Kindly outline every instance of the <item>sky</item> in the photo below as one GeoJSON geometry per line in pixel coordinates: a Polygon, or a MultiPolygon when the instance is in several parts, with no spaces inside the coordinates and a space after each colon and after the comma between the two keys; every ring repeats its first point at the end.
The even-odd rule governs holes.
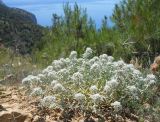
{"type": "MultiPolygon", "coordinates": [[[[3,0],[3,2],[7,5],[11,7],[15,7],[23,9],[28,11],[32,13],[36,16],[38,23],[39,24],[45,26],[51,26],[52,24],[52,14],[55,13],[63,16],[63,4],[69,1],[70,5],[74,5],[75,2],[77,2],[80,7],[81,5],[81,8],[86,8],[87,10],[88,15],[94,19],[96,23],[97,27],[100,27],[102,19],[106,16],[108,17],[112,15],[115,4],[119,3],[121,1],[119,0],[3,0]]],[[[108,21],[109,25],[112,25],[111,21],[108,21]]]]}

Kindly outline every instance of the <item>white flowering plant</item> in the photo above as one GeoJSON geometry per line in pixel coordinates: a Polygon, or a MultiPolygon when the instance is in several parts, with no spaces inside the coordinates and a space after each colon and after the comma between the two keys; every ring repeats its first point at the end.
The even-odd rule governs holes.
{"type": "Polygon", "coordinates": [[[153,74],[145,74],[134,68],[133,64],[126,64],[123,60],[115,61],[113,57],[106,54],[103,54],[99,56],[94,56],[92,48],[87,48],[84,54],[79,59],[77,56],[77,52],[73,50],[68,58],[62,58],[58,60],[54,60],[50,66],[49,66],[36,76],[30,75],[22,80],[22,84],[31,91],[31,95],[38,96],[42,98],[41,103],[44,107],[49,106],[56,105],[62,109],[65,107],[73,107],[73,108],[78,106],[82,111],[88,109],[94,110],[95,108],[99,107],[103,104],[112,107],[114,111],[118,112],[125,108],[134,109],[135,114],[138,110],[139,106],[149,102],[153,95],[157,92],[158,88],[158,81],[153,74]],[[48,105],[43,105],[46,103],[48,105]]]}

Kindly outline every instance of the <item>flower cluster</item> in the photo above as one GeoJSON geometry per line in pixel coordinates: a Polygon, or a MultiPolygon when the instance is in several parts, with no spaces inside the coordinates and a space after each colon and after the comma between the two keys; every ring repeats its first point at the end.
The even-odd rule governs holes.
{"type": "Polygon", "coordinates": [[[120,112],[118,111],[122,110],[122,106],[120,102],[116,101],[113,103],[111,103],[111,107],[112,105],[114,109],[116,112],[120,112]]]}
{"type": "Polygon", "coordinates": [[[52,108],[55,104],[56,98],[53,96],[48,96],[44,97],[41,101],[41,105],[45,107],[52,108]]]}
{"type": "Polygon", "coordinates": [[[146,98],[142,96],[145,95],[149,92],[153,92],[153,86],[156,86],[156,77],[152,74],[146,75],[142,73],[138,70],[134,68],[133,64],[126,64],[123,60],[115,61],[113,57],[106,54],[103,54],[99,56],[94,56],[92,48],[87,48],[85,52],[80,59],[77,56],[77,52],[73,50],[68,58],[62,58],[58,60],[54,60],[50,66],[49,66],[37,75],[36,76],[30,75],[23,79],[22,83],[26,88],[30,89],[32,96],[38,96],[42,97],[42,102],[41,100],[42,105],[47,107],[56,102],[60,106],[64,99],[73,99],[77,101],[82,104],[89,105],[85,103],[88,102],[92,105],[98,105],[105,101],[106,104],[110,104],[114,109],[116,111],[120,111],[123,105],[123,101],[127,101],[134,102],[135,98],[140,102],[139,98],[146,98]],[[109,103],[114,100],[116,102],[109,103]]]}

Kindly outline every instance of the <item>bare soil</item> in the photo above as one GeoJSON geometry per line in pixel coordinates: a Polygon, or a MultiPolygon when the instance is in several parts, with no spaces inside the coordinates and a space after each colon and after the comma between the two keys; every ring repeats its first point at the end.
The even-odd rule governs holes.
{"type": "Polygon", "coordinates": [[[136,122],[135,120],[133,121],[127,118],[118,117],[116,118],[118,119],[114,120],[110,117],[108,117],[108,120],[101,120],[101,121],[96,118],[89,116],[91,117],[84,117],[83,115],[77,114],[72,110],[68,110],[62,111],[60,109],[54,110],[50,110],[39,107],[39,103],[37,102],[37,98],[32,98],[27,95],[26,91],[22,87],[18,85],[14,86],[5,86],[0,85],[0,122],[136,122]]]}

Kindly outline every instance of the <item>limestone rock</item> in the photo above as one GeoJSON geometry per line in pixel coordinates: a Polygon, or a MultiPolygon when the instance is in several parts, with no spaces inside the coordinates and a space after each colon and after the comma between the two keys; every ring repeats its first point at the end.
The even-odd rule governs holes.
{"type": "Polygon", "coordinates": [[[31,117],[32,119],[31,115],[27,114],[25,114],[25,112],[18,110],[11,110],[9,111],[4,111],[0,112],[0,122],[9,122],[13,121],[20,122],[31,122],[31,117]]]}

